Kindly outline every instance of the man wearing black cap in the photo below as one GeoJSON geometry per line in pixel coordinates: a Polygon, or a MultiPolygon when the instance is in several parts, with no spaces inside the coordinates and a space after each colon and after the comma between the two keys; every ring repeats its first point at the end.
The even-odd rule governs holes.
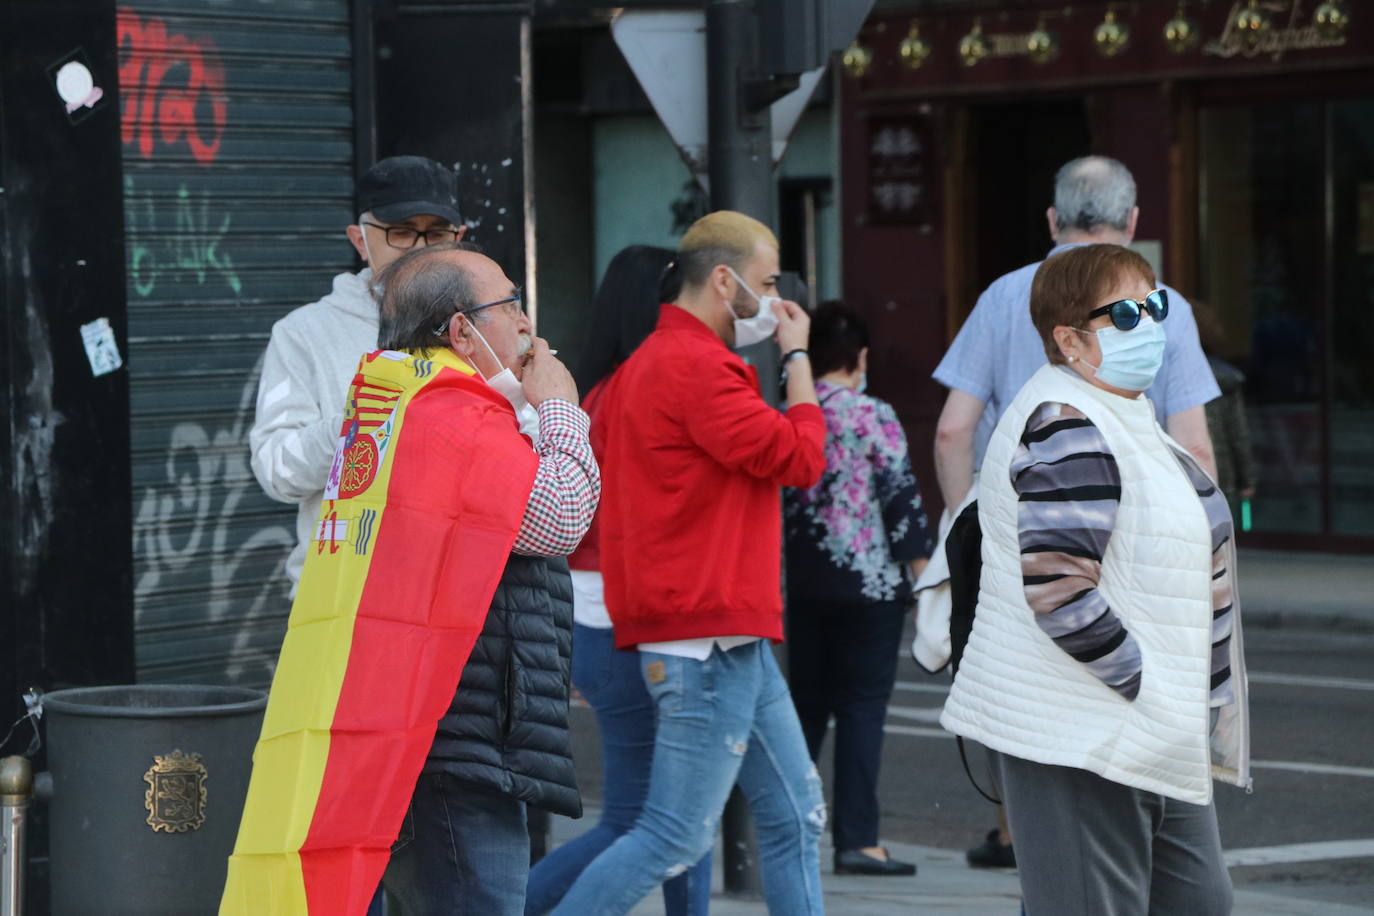
{"type": "Polygon", "coordinates": [[[414,246],[462,240],[465,231],[457,207],[457,185],[455,173],[429,158],[396,155],[378,162],[359,179],[356,190],[361,214],[356,225],[347,226],[347,236],[367,266],[359,272],[336,275],[331,292],[318,301],[292,311],[274,325],[262,366],[254,425],[250,432],[251,466],[258,481],[270,498],[298,505],[296,546],[286,562],[293,589],[298,581],[337,443],[346,394],[361,355],[377,349],[378,304],[372,290],[372,278],[414,246]]]}

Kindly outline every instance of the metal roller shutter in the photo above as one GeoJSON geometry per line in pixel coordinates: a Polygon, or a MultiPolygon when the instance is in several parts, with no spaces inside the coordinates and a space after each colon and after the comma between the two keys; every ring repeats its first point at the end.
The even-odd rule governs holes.
{"type": "Polygon", "coordinates": [[[143,0],[118,9],[129,315],[137,669],[139,680],[261,685],[269,682],[290,604],[282,563],[294,539],[294,508],[268,500],[255,482],[248,463],[247,434],[252,423],[259,361],[275,319],[327,292],[333,275],[352,266],[343,227],[352,221],[353,136],[349,0],[143,0]]]}

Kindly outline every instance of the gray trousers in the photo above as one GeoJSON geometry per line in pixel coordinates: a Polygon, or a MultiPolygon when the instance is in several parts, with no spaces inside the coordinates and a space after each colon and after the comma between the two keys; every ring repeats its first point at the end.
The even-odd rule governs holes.
{"type": "Polygon", "coordinates": [[[1011,827],[1026,916],[1226,916],[1232,910],[1232,884],[1224,863],[1214,805],[1199,806],[1119,784],[1082,769],[1041,764],[997,753],[1000,787],[1011,827]]]}

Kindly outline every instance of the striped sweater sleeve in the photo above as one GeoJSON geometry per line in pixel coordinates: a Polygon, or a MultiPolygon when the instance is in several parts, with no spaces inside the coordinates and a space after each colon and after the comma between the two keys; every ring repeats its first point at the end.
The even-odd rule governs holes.
{"type": "Polygon", "coordinates": [[[1114,527],[1121,496],[1121,485],[1118,465],[1100,432],[1083,414],[1064,404],[1042,403],[1029,419],[1010,468],[1012,485],[1018,495],[1018,531],[1025,595],[1041,629],[1064,651],[1125,699],[1134,700],[1140,688],[1141,659],[1138,645],[1099,590],[1102,558],[1114,527]]]}

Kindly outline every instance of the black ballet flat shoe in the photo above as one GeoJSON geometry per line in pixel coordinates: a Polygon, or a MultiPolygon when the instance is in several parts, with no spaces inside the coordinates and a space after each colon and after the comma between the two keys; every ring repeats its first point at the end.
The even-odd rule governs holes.
{"type": "Polygon", "coordinates": [[[915,876],[918,867],[913,863],[902,862],[891,858],[881,859],[859,850],[845,850],[834,853],[834,874],[872,875],[877,876],[915,876]]]}

